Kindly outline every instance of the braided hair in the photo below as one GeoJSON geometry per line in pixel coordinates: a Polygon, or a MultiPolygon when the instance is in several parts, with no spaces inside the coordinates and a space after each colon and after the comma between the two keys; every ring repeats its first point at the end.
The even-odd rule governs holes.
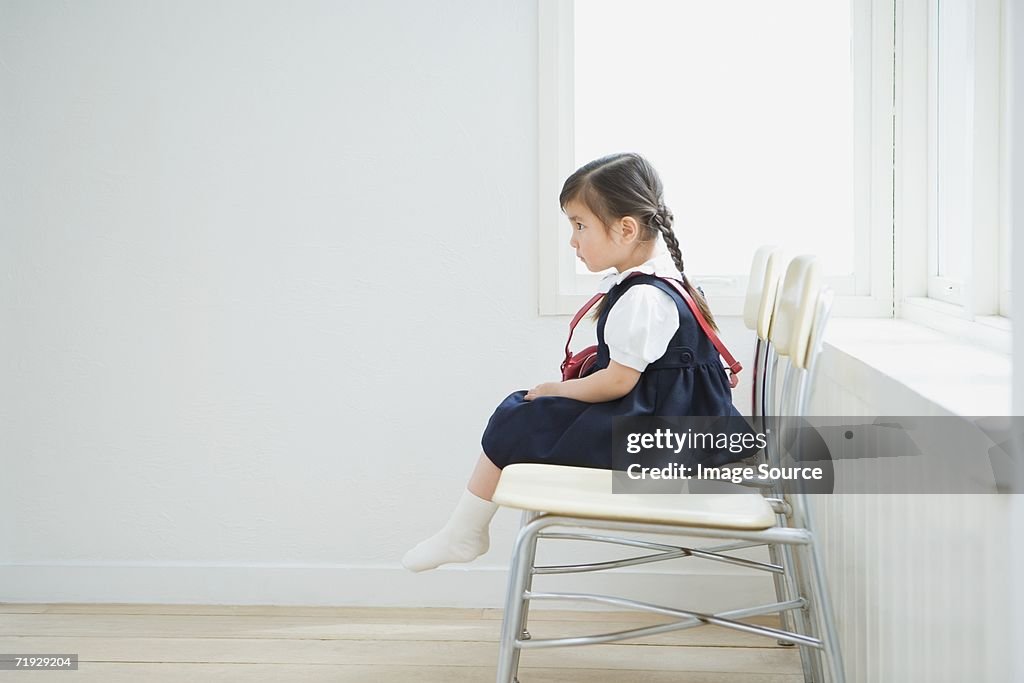
{"type": "MultiPolygon", "coordinates": [[[[663,202],[663,187],[659,176],[651,164],[642,156],[636,153],[619,153],[599,158],[584,165],[567,178],[558,199],[563,209],[568,201],[580,201],[604,223],[605,227],[626,216],[633,216],[641,226],[640,242],[652,241],[660,234],[676,267],[683,276],[683,286],[693,299],[710,326],[717,331],[718,327],[703,295],[691,283],[684,270],[684,264],[678,240],[673,230],[674,214],[663,202]]],[[[593,319],[599,318],[605,308],[607,298],[603,298],[596,308],[593,319]]]]}

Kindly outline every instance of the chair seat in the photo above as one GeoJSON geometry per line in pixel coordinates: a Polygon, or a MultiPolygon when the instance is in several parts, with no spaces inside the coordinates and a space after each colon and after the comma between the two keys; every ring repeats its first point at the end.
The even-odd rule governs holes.
{"type": "Polygon", "coordinates": [[[762,530],[776,526],[776,517],[769,503],[760,493],[740,494],[640,494],[612,493],[612,470],[531,463],[522,463],[505,466],[492,500],[502,506],[574,517],[706,527],[739,530],[762,530]]]}

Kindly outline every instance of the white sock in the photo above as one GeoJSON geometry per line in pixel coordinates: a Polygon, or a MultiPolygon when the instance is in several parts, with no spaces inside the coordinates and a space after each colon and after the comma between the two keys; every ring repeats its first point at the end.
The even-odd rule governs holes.
{"type": "Polygon", "coordinates": [[[435,568],[442,564],[454,562],[468,562],[485,553],[489,547],[489,524],[498,507],[495,503],[479,498],[467,489],[463,493],[451,517],[442,529],[434,535],[418,544],[404,555],[401,561],[404,567],[410,571],[417,572],[435,568]]]}

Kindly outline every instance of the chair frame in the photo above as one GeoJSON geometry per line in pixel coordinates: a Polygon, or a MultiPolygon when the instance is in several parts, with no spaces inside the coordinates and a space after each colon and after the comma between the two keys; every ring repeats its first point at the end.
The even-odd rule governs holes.
{"type": "MultiPolygon", "coordinates": [[[[774,639],[799,646],[805,681],[825,681],[825,667],[833,683],[844,683],[845,679],[834,618],[808,506],[803,491],[788,492],[776,483],[764,491],[777,515],[777,526],[759,531],[736,530],[643,522],[628,522],[565,516],[527,510],[523,514],[521,528],[514,544],[500,641],[497,683],[518,683],[517,673],[521,652],[526,649],[605,643],[713,624],[774,639]],[[688,556],[701,557],[773,573],[777,600],[773,603],[712,614],[662,606],[619,597],[584,593],[533,591],[533,576],[540,574],[556,574],[598,571],[688,556]],[[532,600],[573,600],[623,607],[665,615],[675,620],[668,623],[616,632],[564,638],[533,639],[527,630],[529,605],[532,600]],[[535,566],[537,544],[540,538],[597,541],[657,552],[614,561],[569,565],[535,566]],[[707,547],[695,548],[606,535],[606,531],[726,539],[732,542],[707,547]],[[727,552],[760,545],[769,546],[770,561],[766,563],[730,556],[727,552]],[[779,613],[784,627],[779,629],[742,622],[746,617],[779,613]],[[549,527],[568,527],[572,532],[549,532],[549,527]]],[[[804,416],[820,348],[821,335],[831,311],[831,292],[817,296],[806,369],[790,364],[786,370],[778,403],[795,411],[791,415],[804,416]]],[[[763,416],[775,413],[775,387],[780,357],[767,339],[764,346],[764,378],[759,390],[763,416]]],[[[765,451],[769,464],[778,464],[780,450],[778,441],[765,451]]]]}

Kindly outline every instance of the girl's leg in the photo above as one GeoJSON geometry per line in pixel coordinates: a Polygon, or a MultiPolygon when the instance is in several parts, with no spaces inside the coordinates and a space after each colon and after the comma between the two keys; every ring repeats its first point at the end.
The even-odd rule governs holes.
{"type": "Polygon", "coordinates": [[[442,529],[431,537],[420,543],[402,557],[402,563],[405,568],[416,572],[434,568],[442,564],[454,562],[468,562],[485,553],[489,547],[489,524],[498,506],[490,500],[496,487],[501,471],[482,453],[470,479],[451,517],[442,529]]]}
{"type": "Polygon", "coordinates": [[[482,451],[467,486],[468,490],[479,498],[489,501],[492,499],[493,495],[500,477],[501,471],[482,451]]]}

